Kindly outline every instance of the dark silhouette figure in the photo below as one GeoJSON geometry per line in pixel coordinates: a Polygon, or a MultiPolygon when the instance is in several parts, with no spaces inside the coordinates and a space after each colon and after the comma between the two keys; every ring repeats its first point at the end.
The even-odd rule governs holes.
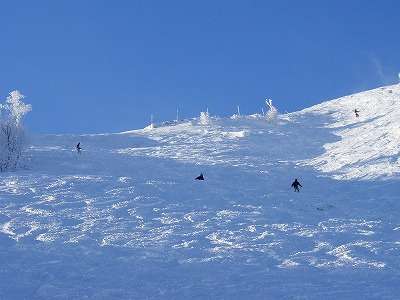
{"type": "Polygon", "coordinates": [[[302,186],[297,179],[297,177],[291,185],[291,187],[293,187],[295,192],[300,192],[299,187],[299,186],[302,187],[302,186]]]}
{"type": "Polygon", "coordinates": [[[202,173],[197,177],[196,176],[195,180],[204,180],[204,177],[202,173]]]}
{"type": "Polygon", "coordinates": [[[80,146],[80,141],[76,146],[76,147],[78,154],[80,154],[82,149],[80,146]]]}
{"type": "Polygon", "coordinates": [[[358,111],[356,108],[354,111],[356,117],[359,117],[359,114],[357,114],[361,111],[358,111]]]}

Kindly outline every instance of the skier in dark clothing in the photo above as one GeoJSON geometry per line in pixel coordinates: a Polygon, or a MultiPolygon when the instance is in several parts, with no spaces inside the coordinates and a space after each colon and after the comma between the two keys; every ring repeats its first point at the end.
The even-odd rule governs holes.
{"type": "Polygon", "coordinates": [[[80,154],[82,149],[80,146],[80,141],[76,146],[76,147],[78,154],[80,154]]]}
{"type": "Polygon", "coordinates": [[[359,117],[359,114],[357,114],[361,111],[358,111],[356,108],[354,111],[356,117],[359,117]]]}
{"type": "Polygon", "coordinates": [[[197,177],[196,176],[195,180],[204,180],[204,177],[202,173],[197,177]]]}
{"type": "Polygon", "coordinates": [[[291,185],[291,187],[293,187],[295,192],[300,192],[299,187],[299,186],[302,187],[302,186],[297,179],[297,177],[291,185]]]}

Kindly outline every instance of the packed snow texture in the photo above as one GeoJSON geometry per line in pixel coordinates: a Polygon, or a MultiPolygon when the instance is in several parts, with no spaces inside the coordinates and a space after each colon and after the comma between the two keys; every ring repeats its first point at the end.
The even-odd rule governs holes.
{"type": "Polygon", "coordinates": [[[0,174],[0,299],[322,299],[398,299],[400,267],[400,218],[399,189],[400,85],[394,85],[322,103],[302,111],[279,116],[274,123],[267,122],[264,116],[243,116],[235,119],[210,117],[206,123],[198,119],[116,134],[82,135],[43,135],[32,138],[30,169],[0,174]],[[298,178],[303,186],[299,194],[289,188],[294,178],[298,178]],[[83,149],[80,155],[73,149],[79,140],[83,149]],[[202,172],[206,178],[202,183],[193,179],[202,172]],[[354,108],[360,111],[358,119],[354,114],[354,108]]]}

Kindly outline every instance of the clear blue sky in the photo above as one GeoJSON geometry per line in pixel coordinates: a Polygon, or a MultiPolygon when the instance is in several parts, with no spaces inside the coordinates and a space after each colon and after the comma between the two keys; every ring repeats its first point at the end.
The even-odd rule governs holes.
{"type": "Polygon", "coordinates": [[[21,1],[16,0],[0,2],[0,96],[3,100],[11,89],[18,89],[27,96],[25,101],[34,105],[26,124],[32,132],[57,133],[111,132],[140,128],[146,125],[152,112],[159,121],[174,119],[178,105],[184,118],[196,116],[207,107],[215,115],[231,115],[240,104],[242,113],[253,113],[260,110],[266,97],[272,98],[280,111],[294,111],[328,99],[381,85],[397,82],[400,69],[400,1],[343,1],[281,1],[183,0],[103,1],[99,0],[21,1]]]}

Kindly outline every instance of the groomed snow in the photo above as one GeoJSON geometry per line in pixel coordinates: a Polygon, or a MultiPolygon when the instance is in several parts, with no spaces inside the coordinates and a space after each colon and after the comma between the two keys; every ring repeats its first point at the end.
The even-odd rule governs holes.
{"type": "Polygon", "coordinates": [[[400,85],[393,85],[326,102],[298,112],[282,115],[273,124],[258,115],[232,118],[212,118],[205,124],[197,119],[116,134],[88,135],[43,135],[33,137],[29,153],[31,158],[29,169],[0,174],[0,299],[322,299],[399,299],[400,253],[399,155],[400,149],[400,85]],[[304,186],[300,193],[294,193],[289,186],[296,176],[304,186]],[[84,150],[81,155],[76,154],[73,147],[79,140],[84,150]],[[205,182],[192,180],[201,172],[205,175],[205,182]],[[356,107],[361,113],[357,119],[353,111],[356,107]]]}

